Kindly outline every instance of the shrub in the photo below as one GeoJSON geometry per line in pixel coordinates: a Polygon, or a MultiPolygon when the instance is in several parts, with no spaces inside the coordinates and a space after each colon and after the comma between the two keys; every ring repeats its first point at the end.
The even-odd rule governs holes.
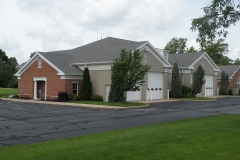
{"type": "Polygon", "coordinates": [[[192,89],[190,87],[182,85],[182,95],[192,95],[192,89]]]}
{"type": "Polygon", "coordinates": [[[231,89],[228,91],[228,95],[233,95],[233,89],[231,89]]]}
{"type": "Polygon", "coordinates": [[[77,95],[75,101],[81,101],[81,99],[80,95],[77,95]]]}
{"type": "Polygon", "coordinates": [[[58,101],[63,102],[69,101],[69,97],[67,92],[61,91],[59,92],[58,93],[58,101]]]}
{"type": "Polygon", "coordinates": [[[69,100],[72,101],[76,101],[77,95],[73,93],[72,93],[70,94],[69,95],[69,100]]]}
{"type": "Polygon", "coordinates": [[[87,67],[85,67],[83,74],[83,79],[81,88],[80,93],[81,99],[84,100],[89,100],[91,99],[92,91],[92,83],[90,79],[90,76],[89,71],[87,67]]]}
{"type": "Polygon", "coordinates": [[[103,97],[99,95],[92,95],[91,98],[92,101],[103,101],[103,97]]]}
{"type": "Polygon", "coordinates": [[[179,72],[179,69],[177,63],[174,63],[173,69],[172,72],[171,88],[171,97],[176,98],[181,98],[182,96],[182,92],[181,88],[182,90],[181,84],[179,72]]]}

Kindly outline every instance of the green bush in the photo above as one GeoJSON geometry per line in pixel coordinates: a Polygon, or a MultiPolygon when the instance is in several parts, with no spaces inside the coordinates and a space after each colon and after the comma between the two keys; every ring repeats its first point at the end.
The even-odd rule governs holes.
{"type": "Polygon", "coordinates": [[[69,95],[69,100],[72,101],[76,101],[77,95],[73,93],[72,93],[70,94],[69,95]]]}
{"type": "Polygon", "coordinates": [[[192,89],[190,87],[182,85],[182,95],[192,95],[192,89]]]}
{"type": "Polygon", "coordinates": [[[103,97],[99,95],[92,95],[91,98],[92,101],[103,101],[103,97]]]}
{"type": "Polygon", "coordinates": [[[233,95],[233,89],[231,89],[228,91],[228,95],[233,95]]]}
{"type": "Polygon", "coordinates": [[[85,67],[83,74],[83,79],[80,91],[80,95],[82,100],[89,100],[91,99],[92,91],[92,83],[90,79],[90,76],[89,71],[87,67],[85,67]]]}
{"type": "Polygon", "coordinates": [[[58,101],[63,102],[69,101],[69,97],[67,92],[61,91],[59,92],[58,93],[58,101]]]}
{"type": "Polygon", "coordinates": [[[81,99],[80,95],[77,95],[75,101],[81,101],[81,99]]]}

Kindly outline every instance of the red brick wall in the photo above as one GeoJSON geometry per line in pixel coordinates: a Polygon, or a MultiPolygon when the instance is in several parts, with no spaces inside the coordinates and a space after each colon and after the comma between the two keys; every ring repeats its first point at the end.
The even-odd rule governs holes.
{"type": "MultiPolygon", "coordinates": [[[[38,62],[36,61],[23,73],[20,80],[18,80],[18,91],[21,87],[22,91],[22,95],[27,95],[30,97],[28,98],[33,98],[34,90],[34,84],[33,77],[46,77],[47,82],[47,98],[55,97],[56,98],[58,94],[59,91],[67,91],[68,93],[72,93],[72,81],[77,81],[75,80],[62,80],[59,75],[56,74],[59,73],[44,61],[42,59],[42,68],[38,68],[38,62]]],[[[38,89],[41,89],[42,91],[42,95],[44,98],[45,90],[45,82],[43,81],[38,81],[37,83],[38,89]]],[[[81,85],[81,81],[79,79],[80,83],[81,85]]],[[[79,87],[80,89],[80,84],[79,87]]],[[[20,95],[20,90],[19,93],[20,95]]],[[[39,93],[38,96],[39,98],[39,93]]]]}
{"type": "MultiPolygon", "coordinates": [[[[233,78],[229,84],[229,89],[234,88],[236,87],[237,79],[239,78],[240,70],[240,68],[234,75],[232,78],[233,78]]],[[[229,76],[231,76],[230,74],[229,76]]]]}

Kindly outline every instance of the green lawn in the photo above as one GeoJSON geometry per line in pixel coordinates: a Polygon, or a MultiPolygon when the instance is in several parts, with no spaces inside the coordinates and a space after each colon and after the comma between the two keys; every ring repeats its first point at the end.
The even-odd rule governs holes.
{"type": "Polygon", "coordinates": [[[76,159],[117,160],[127,159],[131,160],[147,160],[151,159],[172,160],[220,160],[231,160],[240,159],[240,115],[223,115],[217,116],[200,118],[153,125],[122,130],[112,131],[66,139],[64,139],[39,143],[15,146],[3,148],[0,149],[0,159],[9,160],[9,159],[16,160],[24,159],[29,160],[33,160],[43,159],[50,160],[54,159],[59,160],[64,160],[68,159],[72,160],[76,159]]]}
{"type": "Polygon", "coordinates": [[[145,106],[146,105],[145,103],[133,102],[126,102],[128,103],[120,102],[110,102],[94,101],[71,101],[71,103],[87,104],[101,105],[112,106],[127,107],[141,106],[145,106]]]}
{"type": "Polygon", "coordinates": [[[202,100],[206,101],[207,100],[216,100],[213,98],[204,97],[200,97],[198,98],[182,98],[182,100],[191,100],[195,101],[202,100]]]}
{"type": "Polygon", "coordinates": [[[0,93],[1,97],[6,98],[11,94],[17,94],[18,93],[18,89],[16,88],[0,88],[0,93]]]}

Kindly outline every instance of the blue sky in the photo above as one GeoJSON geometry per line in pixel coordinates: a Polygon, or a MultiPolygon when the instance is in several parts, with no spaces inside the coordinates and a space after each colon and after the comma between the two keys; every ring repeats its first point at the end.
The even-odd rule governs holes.
{"type": "MultiPolygon", "coordinates": [[[[204,14],[201,8],[210,3],[210,1],[204,0],[176,0],[172,1],[160,0],[132,0],[116,0],[112,1],[108,0],[43,0],[12,0],[10,1],[0,0],[0,4],[1,8],[0,13],[0,49],[4,50],[9,57],[16,57],[19,63],[27,61],[31,53],[35,51],[49,51],[71,49],[97,40],[98,39],[108,37],[113,37],[138,41],[148,41],[158,48],[163,48],[170,39],[174,37],[188,38],[187,46],[193,46],[199,48],[198,44],[196,44],[197,32],[190,31],[191,23],[191,19],[196,18],[204,14]]],[[[240,58],[240,48],[239,44],[240,30],[239,31],[240,23],[229,28],[229,34],[226,41],[229,45],[229,51],[228,56],[232,59],[240,58]]]]}

